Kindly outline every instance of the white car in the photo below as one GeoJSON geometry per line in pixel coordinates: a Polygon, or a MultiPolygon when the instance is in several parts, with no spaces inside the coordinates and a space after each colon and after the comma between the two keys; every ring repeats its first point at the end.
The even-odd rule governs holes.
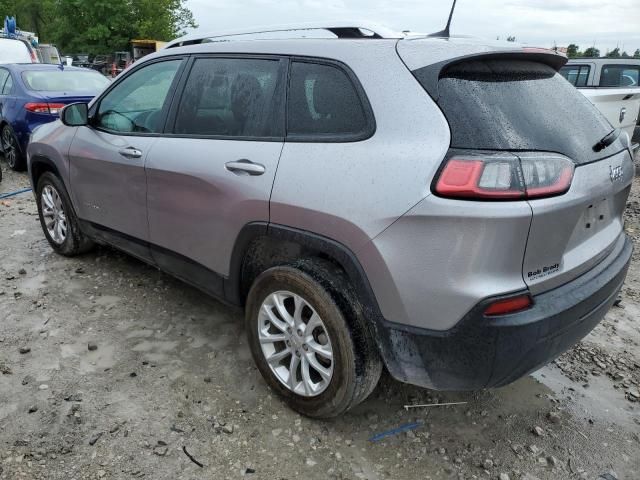
{"type": "Polygon", "coordinates": [[[571,59],[559,72],[583,93],[603,114],[615,128],[619,128],[628,134],[630,139],[633,137],[640,111],[640,59],[586,58],[582,59],[571,59]]]}
{"type": "Polygon", "coordinates": [[[20,39],[8,38],[0,37],[0,64],[19,63],[37,63],[38,61],[37,57],[33,49],[29,46],[27,42],[20,39]]]}

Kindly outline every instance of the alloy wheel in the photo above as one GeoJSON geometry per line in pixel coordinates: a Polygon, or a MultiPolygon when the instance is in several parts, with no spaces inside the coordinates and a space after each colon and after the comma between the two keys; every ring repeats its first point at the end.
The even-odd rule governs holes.
{"type": "Polygon", "coordinates": [[[65,241],[67,234],[67,221],[61,197],[58,191],[51,185],[47,185],[42,189],[41,200],[41,206],[44,223],[50,237],[56,244],[61,245],[65,241]]]}
{"type": "Polygon", "coordinates": [[[5,127],[2,132],[2,149],[6,160],[10,168],[14,168],[16,164],[17,156],[17,146],[13,135],[9,128],[5,127]]]}
{"type": "Polygon", "coordinates": [[[301,296],[288,291],[279,291],[269,295],[262,303],[258,317],[258,337],[264,357],[272,372],[285,387],[297,394],[306,397],[313,397],[322,393],[329,385],[333,376],[334,360],[332,345],[327,329],[321,318],[309,303],[301,296]]]}

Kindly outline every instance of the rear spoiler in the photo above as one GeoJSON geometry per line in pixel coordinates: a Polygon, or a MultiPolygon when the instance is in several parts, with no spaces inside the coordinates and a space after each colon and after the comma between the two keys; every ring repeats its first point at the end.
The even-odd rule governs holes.
{"type": "Polygon", "coordinates": [[[449,68],[459,64],[471,61],[480,61],[500,59],[519,60],[525,60],[545,64],[557,71],[567,63],[568,58],[551,50],[541,49],[526,49],[518,50],[493,51],[477,53],[454,58],[420,68],[421,82],[423,86],[433,98],[437,100],[438,96],[438,81],[449,68]]]}

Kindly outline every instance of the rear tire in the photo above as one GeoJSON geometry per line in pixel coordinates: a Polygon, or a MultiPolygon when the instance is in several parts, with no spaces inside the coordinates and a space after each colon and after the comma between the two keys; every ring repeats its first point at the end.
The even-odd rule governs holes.
{"type": "Polygon", "coordinates": [[[317,418],[330,418],[344,413],[366,399],[377,385],[382,369],[382,363],[372,336],[362,317],[361,309],[351,288],[341,271],[324,262],[303,260],[291,265],[274,267],[263,272],[255,281],[249,293],[246,308],[246,329],[252,354],[257,366],[268,385],[282,397],[292,409],[306,416],[317,418]],[[287,334],[285,327],[302,328],[303,335],[287,334]],[[275,297],[284,299],[279,305],[287,311],[282,312],[274,301],[275,297]],[[307,303],[297,315],[299,302],[307,303]],[[304,321],[299,324],[294,320],[296,315],[304,321]],[[268,338],[282,338],[274,344],[268,338]],[[293,356],[299,352],[297,364],[293,356]],[[305,359],[308,366],[305,377],[305,359]],[[326,354],[331,351],[331,360],[326,354]]]}
{"type": "Polygon", "coordinates": [[[72,257],[86,252],[94,248],[94,243],[80,230],[79,223],[66,190],[59,178],[50,172],[45,172],[39,179],[36,192],[36,200],[40,222],[45,236],[53,249],[58,253],[65,256],[72,257]]]}
{"type": "Polygon", "coordinates": [[[25,161],[18,142],[12,130],[9,125],[4,125],[0,134],[0,142],[5,159],[10,168],[15,171],[24,171],[26,167],[25,161]]]}

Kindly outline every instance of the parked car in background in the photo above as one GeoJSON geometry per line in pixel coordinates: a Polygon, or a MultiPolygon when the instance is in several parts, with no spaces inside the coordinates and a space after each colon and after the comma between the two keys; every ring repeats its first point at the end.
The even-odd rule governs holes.
{"type": "MultiPolygon", "coordinates": [[[[619,128],[628,134],[631,140],[634,136],[634,132],[640,119],[640,59],[584,58],[579,59],[571,59],[559,72],[571,83],[576,87],[597,107],[615,128],[619,128]]],[[[639,148],[636,143],[634,149],[639,148]]]]}
{"type": "Polygon", "coordinates": [[[92,68],[92,63],[90,54],[84,53],[77,54],[70,54],[66,56],[72,57],[72,65],[77,67],[92,68]]]}
{"type": "Polygon", "coordinates": [[[113,245],[233,304],[244,307],[248,344],[265,382],[297,411],[313,417],[337,416],[363,401],[374,390],[384,365],[396,380],[443,390],[476,390],[508,384],[552,360],[593,330],[614,302],[626,276],[633,248],[621,224],[634,173],[627,138],[613,135],[608,120],[557,73],[567,58],[552,52],[466,38],[412,37],[382,27],[346,24],[317,26],[326,38],[290,38],[289,30],[311,32],[309,25],[280,32],[286,38],[254,41],[237,34],[191,34],[136,62],[91,103],[65,106],[60,121],[37,129],[28,150],[28,165],[44,235],[54,250],[69,257],[89,250],[95,241],[113,245]]]}
{"type": "Polygon", "coordinates": [[[66,104],[81,101],[89,101],[110,82],[103,76],[93,70],[68,67],[63,69],[58,66],[46,64],[13,64],[9,65],[0,65],[0,147],[10,168],[21,171],[26,167],[25,160],[26,147],[31,134],[37,126],[57,119],[61,108],[66,104]]]}
{"type": "Polygon", "coordinates": [[[42,59],[42,63],[51,64],[61,64],[61,57],[59,51],[55,45],[47,44],[39,44],[37,49],[40,53],[42,59]]]}
{"type": "Polygon", "coordinates": [[[35,33],[21,30],[17,28],[15,17],[5,17],[3,26],[0,30],[0,64],[7,63],[37,63],[42,61],[40,54],[35,47],[38,45],[38,38],[35,33]]]}
{"type": "Polygon", "coordinates": [[[19,39],[0,37],[0,64],[19,63],[39,63],[39,59],[36,52],[26,40],[19,39]]]}
{"type": "Polygon", "coordinates": [[[95,56],[91,63],[90,68],[100,72],[106,75],[106,74],[110,73],[112,67],[113,61],[113,55],[104,54],[100,54],[95,56]]]}

